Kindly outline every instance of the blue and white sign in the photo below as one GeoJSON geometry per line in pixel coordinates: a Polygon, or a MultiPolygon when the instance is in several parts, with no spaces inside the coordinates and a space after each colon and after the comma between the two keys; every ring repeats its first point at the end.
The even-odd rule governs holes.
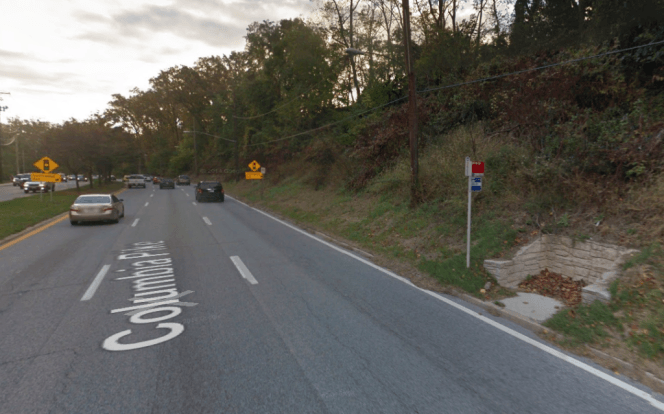
{"type": "Polygon", "coordinates": [[[471,180],[471,191],[474,192],[480,192],[482,189],[482,177],[472,177],[471,180]]]}

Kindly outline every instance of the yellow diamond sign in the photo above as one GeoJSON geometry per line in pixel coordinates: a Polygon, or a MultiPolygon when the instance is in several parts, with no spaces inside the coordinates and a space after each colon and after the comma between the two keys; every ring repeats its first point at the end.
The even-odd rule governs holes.
{"type": "Polygon", "coordinates": [[[59,165],[49,158],[47,157],[43,157],[43,158],[34,163],[33,165],[44,172],[44,173],[48,173],[51,171],[56,169],[59,165]]]}
{"type": "Polygon", "coordinates": [[[255,172],[260,168],[260,164],[256,161],[254,160],[248,165],[251,170],[255,172]]]}

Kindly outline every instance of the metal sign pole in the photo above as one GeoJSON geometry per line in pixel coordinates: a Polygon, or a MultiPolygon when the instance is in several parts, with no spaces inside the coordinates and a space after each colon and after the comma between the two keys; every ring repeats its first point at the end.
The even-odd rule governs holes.
{"type": "Polygon", "coordinates": [[[470,266],[470,255],[471,233],[471,199],[472,201],[471,182],[472,178],[470,175],[468,178],[468,201],[467,224],[467,268],[471,267],[470,266]]]}
{"type": "Polygon", "coordinates": [[[471,228],[471,180],[472,178],[470,157],[466,157],[465,170],[465,174],[468,178],[468,201],[467,224],[467,269],[470,265],[470,250],[471,228]]]}

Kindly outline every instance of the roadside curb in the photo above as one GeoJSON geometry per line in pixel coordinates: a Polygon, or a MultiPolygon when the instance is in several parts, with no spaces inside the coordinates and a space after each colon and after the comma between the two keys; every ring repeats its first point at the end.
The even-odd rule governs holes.
{"type": "MultiPolygon", "coordinates": [[[[606,369],[613,371],[617,375],[626,376],[654,390],[653,396],[664,399],[664,380],[630,363],[607,354],[585,343],[585,355],[576,354],[587,357],[606,369]]],[[[449,294],[481,308],[491,315],[503,318],[519,325],[537,334],[552,336],[561,342],[566,337],[543,326],[533,319],[503,308],[492,303],[481,300],[452,287],[443,292],[449,294]]],[[[375,257],[370,254],[336,239],[306,224],[296,222],[264,206],[257,207],[282,220],[339,246],[359,253],[369,259],[375,257]]],[[[232,194],[232,197],[248,205],[254,204],[243,198],[232,194]]]]}
{"type": "MultiPolygon", "coordinates": [[[[11,242],[14,240],[41,228],[47,226],[53,222],[61,219],[68,214],[68,212],[64,212],[52,217],[44,220],[17,233],[8,236],[0,240],[0,249],[6,244],[11,242]]],[[[123,188],[111,194],[117,195],[125,190],[125,188],[123,188]]]]}

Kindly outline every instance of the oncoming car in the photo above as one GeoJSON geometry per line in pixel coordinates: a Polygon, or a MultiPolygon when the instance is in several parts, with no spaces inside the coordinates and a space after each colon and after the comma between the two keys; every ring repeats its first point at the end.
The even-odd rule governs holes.
{"type": "Polygon", "coordinates": [[[122,199],[118,199],[115,195],[103,194],[86,194],[78,197],[71,206],[69,212],[70,223],[74,225],[84,221],[110,221],[114,223],[118,223],[120,218],[124,217],[124,207],[122,199]]]}
{"type": "Polygon", "coordinates": [[[196,201],[215,201],[224,202],[224,191],[221,183],[217,181],[201,181],[196,187],[196,193],[195,195],[196,201]]]}
{"type": "Polygon", "coordinates": [[[39,192],[44,192],[55,191],[55,183],[47,182],[43,182],[29,181],[24,183],[22,187],[25,193],[34,192],[32,193],[39,192]]]}

